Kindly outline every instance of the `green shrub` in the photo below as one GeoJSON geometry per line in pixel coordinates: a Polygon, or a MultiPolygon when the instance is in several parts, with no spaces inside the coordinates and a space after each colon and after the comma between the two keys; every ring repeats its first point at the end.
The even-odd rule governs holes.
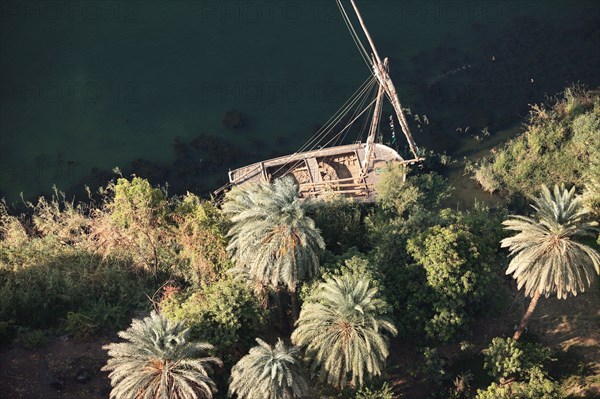
{"type": "Polygon", "coordinates": [[[327,249],[337,254],[342,254],[355,247],[362,251],[368,250],[368,241],[364,239],[366,232],[366,228],[364,224],[363,218],[366,213],[365,205],[346,199],[337,199],[330,201],[319,201],[310,203],[309,216],[313,219],[323,238],[326,244],[327,249]]]}
{"type": "Polygon", "coordinates": [[[445,368],[447,363],[439,356],[437,348],[431,348],[427,347],[422,350],[422,354],[424,358],[424,361],[421,367],[421,370],[425,376],[428,382],[436,386],[441,386],[449,377],[445,368]]]}
{"type": "Polygon", "coordinates": [[[31,349],[44,347],[47,345],[48,341],[45,331],[35,329],[33,330],[25,330],[22,334],[22,338],[23,344],[27,349],[31,349]]]}
{"type": "Polygon", "coordinates": [[[526,196],[537,191],[541,184],[551,185],[563,183],[569,186],[575,185],[581,188],[598,174],[598,168],[594,166],[600,159],[600,90],[588,90],[576,86],[565,89],[564,93],[551,105],[534,105],[531,109],[525,132],[488,157],[483,158],[476,167],[470,168],[475,180],[487,191],[497,191],[510,196],[517,195],[526,196]]]}
{"type": "Polygon", "coordinates": [[[525,378],[526,372],[531,369],[536,368],[543,369],[549,362],[554,361],[552,350],[540,344],[534,343],[526,343],[507,338],[496,337],[492,339],[491,343],[485,351],[485,360],[484,367],[489,373],[493,377],[501,380],[513,376],[517,378],[525,378]]]}
{"type": "Polygon", "coordinates": [[[85,339],[90,337],[98,330],[99,326],[94,320],[87,316],[81,313],[75,312],[67,312],[66,323],[64,329],[69,333],[76,339],[85,339]]]}
{"type": "Polygon", "coordinates": [[[362,387],[356,394],[355,399],[394,399],[395,397],[392,388],[387,384],[389,383],[384,383],[380,388],[362,387]]]}
{"type": "Polygon", "coordinates": [[[394,311],[394,319],[402,335],[413,340],[426,336],[432,340],[451,341],[467,328],[474,318],[484,313],[488,316],[498,311],[507,302],[508,290],[502,283],[503,273],[503,261],[498,253],[499,241],[505,234],[501,224],[506,212],[503,208],[489,209],[477,203],[470,211],[460,212],[445,209],[438,211],[415,209],[402,217],[384,218],[378,213],[369,218],[371,239],[375,245],[369,256],[374,267],[383,277],[383,291],[394,311]]]}
{"type": "Polygon", "coordinates": [[[512,375],[515,375],[519,373],[523,370],[524,354],[519,343],[511,338],[505,338],[495,337],[490,345],[486,350],[484,367],[489,373],[493,377],[497,379],[504,379],[512,375]]]}
{"type": "Polygon", "coordinates": [[[489,251],[480,245],[478,238],[470,232],[467,226],[452,224],[448,226],[434,226],[423,233],[408,240],[407,247],[408,251],[425,270],[427,284],[433,292],[433,305],[435,313],[434,317],[428,321],[425,330],[428,336],[444,343],[458,337],[468,324],[487,292],[493,279],[490,258],[482,255],[481,251],[489,251]]]}
{"type": "Polygon", "coordinates": [[[25,243],[17,246],[10,246],[0,242],[0,320],[12,320],[19,326],[43,329],[58,327],[66,320],[68,312],[79,312],[93,318],[116,316],[118,320],[105,320],[104,326],[114,328],[126,323],[125,314],[133,309],[143,308],[147,303],[146,293],[154,293],[156,283],[150,276],[143,273],[135,273],[128,264],[109,259],[105,260],[78,247],[64,244],[50,237],[28,239],[25,243]]]}
{"type": "Polygon", "coordinates": [[[403,165],[397,164],[390,164],[381,174],[380,180],[375,188],[378,194],[377,199],[378,204],[384,209],[394,212],[399,215],[404,215],[408,212],[414,212],[415,209],[422,208],[426,208],[430,209],[438,206],[442,200],[450,195],[452,189],[447,180],[434,172],[412,176],[405,178],[405,169],[403,165]]]}
{"type": "Polygon", "coordinates": [[[563,397],[559,385],[555,382],[551,380],[539,368],[535,367],[528,371],[528,380],[521,382],[515,382],[503,385],[501,384],[493,383],[486,389],[477,391],[476,399],[562,399],[563,397]]]}
{"type": "Polygon", "coordinates": [[[255,338],[263,328],[266,317],[266,311],[261,307],[258,299],[253,292],[245,283],[229,278],[225,278],[194,292],[186,298],[179,295],[173,295],[161,303],[161,311],[170,318],[185,321],[191,328],[193,338],[201,341],[212,342],[225,359],[230,361],[235,353],[245,353],[253,344],[255,338]]]}
{"type": "Polygon", "coordinates": [[[72,316],[73,331],[86,328],[82,320],[92,319],[96,331],[106,328],[120,329],[127,324],[130,310],[147,307],[147,300],[160,284],[159,280],[173,277],[184,281],[184,285],[197,286],[215,280],[228,265],[222,226],[223,218],[213,205],[189,193],[182,198],[168,197],[163,189],[152,187],[146,180],[135,178],[130,180],[122,178],[101,191],[100,198],[87,205],[70,203],[57,190],[51,199],[40,198],[36,204],[29,204],[33,223],[27,222],[28,218],[11,216],[5,204],[0,201],[0,320],[14,320],[15,325],[42,329],[56,327],[65,322],[68,327],[68,313],[79,314],[82,318],[72,316]]]}

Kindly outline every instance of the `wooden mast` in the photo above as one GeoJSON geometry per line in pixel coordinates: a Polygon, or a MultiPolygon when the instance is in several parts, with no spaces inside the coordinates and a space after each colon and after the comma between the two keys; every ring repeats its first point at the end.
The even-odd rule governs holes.
{"type": "MultiPolygon", "coordinates": [[[[370,161],[372,156],[374,143],[380,119],[383,102],[383,98],[384,90],[383,85],[380,84],[379,87],[371,125],[369,134],[367,138],[365,149],[365,155],[363,163],[362,173],[367,174],[370,161]]],[[[384,67],[388,68],[387,67],[388,59],[387,61],[387,57],[384,61],[384,67]]]]}
{"type": "Polygon", "coordinates": [[[376,77],[386,92],[395,111],[403,132],[408,142],[410,149],[417,161],[419,158],[415,143],[413,139],[401,106],[396,89],[387,71],[386,67],[381,60],[371,37],[367,29],[360,13],[356,5],[354,0],[350,0],[363,30],[373,52],[373,69],[376,77]]]}

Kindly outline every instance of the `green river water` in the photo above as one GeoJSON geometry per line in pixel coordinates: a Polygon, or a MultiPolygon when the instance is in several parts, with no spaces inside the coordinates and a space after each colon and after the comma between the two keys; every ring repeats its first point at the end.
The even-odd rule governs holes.
{"type": "MultiPolygon", "coordinates": [[[[53,184],[73,194],[82,186],[106,183],[113,167],[151,179],[155,183],[168,182],[171,192],[209,192],[225,182],[227,169],[269,157],[293,152],[311,136],[317,126],[325,122],[369,75],[333,1],[51,1],[4,1],[0,5],[0,196],[16,202],[21,192],[27,200],[49,191],[53,184]],[[223,125],[224,113],[235,109],[245,115],[246,123],[242,129],[228,130],[223,125]]],[[[390,58],[391,72],[403,103],[415,114],[428,116],[428,126],[410,122],[417,144],[459,158],[484,154],[490,147],[515,134],[527,115],[528,104],[539,102],[575,81],[594,87],[600,84],[600,3],[593,1],[357,1],[380,54],[390,58]],[[467,135],[456,130],[470,127],[467,135]],[[486,127],[490,137],[480,134],[486,127]]],[[[463,194],[472,189],[456,172],[452,181],[463,194]]],[[[391,132],[384,122],[384,137],[391,132]]],[[[384,110],[386,122],[391,109],[384,110]]]]}

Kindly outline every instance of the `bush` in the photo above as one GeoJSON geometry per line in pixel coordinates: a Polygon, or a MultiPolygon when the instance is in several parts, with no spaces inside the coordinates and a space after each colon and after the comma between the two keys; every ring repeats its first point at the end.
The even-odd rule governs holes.
{"type": "Polygon", "coordinates": [[[128,321],[129,311],[147,305],[146,294],[154,293],[160,279],[172,276],[184,280],[184,285],[197,286],[215,280],[228,265],[222,228],[223,220],[213,205],[189,194],[181,198],[168,197],[164,189],[152,187],[146,180],[138,178],[128,179],[121,178],[101,190],[99,202],[91,200],[90,205],[69,203],[57,190],[51,199],[40,198],[36,204],[28,204],[31,210],[31,222],[24,216],[18,218],[9,214],[6,204],[0,203],[0,321],[14,320],[15,325],[36,328],[57,327],[62,322],[77,335],[86,335],[104,328],[123,328],[128,321]]]}
{"type": "Polygon", "coordinates": [[[144,292],[154,292],[155,281],[149,276],[142,273],[133,273],[128,265],[121,262],[108,260],[104,261],[98,256],[89,253],[83,249],[63,244],[50,237],[44,238],[32,238],[20,245],[13,246],[0,243],[0,320],[12,320],[19,326],[43,329],[59,326],[66,319],[69,312],[81,312],[89,317],[104,318],[102,324],[107,327],[116,328],[124,324],[127,314],[130,310],[143,307],[147,304],[144,292]]]}
{"type": "Polygon", "coordinates": [[[502,380],[512,376],[518,378],[525,378],[526,372],[529,370],[537,367],[543,369],[547,363],[554,360],[552,351],[540,344],[532,343],[525,343],[508,338],[495,337],[485,352],[485,360],[484,367],[492,377],[502,380]]]}
{"type": "Polygon", "coordinates": [[[505,235],[501,224],[506,212],[503,208],[489,209],[477,203],[470,211],[460,212],[445,209],[440,211],[415,209],[401,217],[385,218],[378,212],[369,218],[370,239],[375,245],[369,256],[374,267],[385,277],[382,281],[385,295],[394,310],[394,318],[402,336],[415,340],[425,335],[429,338],[446,342],[452,340],[468,327],[473,318],[483,313],[487,315],[496,311],[505,303],[508,297],[508,289],[502,284],[504,259],[498,254],[499,240],[505,235]]]}
{"type": "Polygon", "coordinates": [[[407,249],[417,262],[425,269],[427,285],[431,288],[435,316],[427,322],[425,329],[428,336],[444,343],[458,337],[465,328],[477,309],[481,305],[493,279],[492,274],[491,259],[485,254],[490,250],[482,246],[476,236],[470,232],[467,226],[459,224],[451,224],[447,226],[435,226],[430,228],[422,234],[408,240],[407,249]]]}
{"type": "Polygon", "coordinates": [[[7,321],[0,321],[0,345],[3,344],[10,344],[12,341],[15,335],[15,331],[14,322],[11,320],[7,321]]]}
{"type": "Polygon", "coordinates": [[[182,198],[168,197],[164,189],[152,187],[147,180],[135,177],[131,180],[119,178],[116,183],[110,183],[103,193],[102,206],[94,210],[90,226],[89,243],[103,258],[117,258],[130,263],[142,270],[148,270],[154,273],[167,273],[184,280],[191,285],[198,286],[204,282],[213,281],[223,269],[227,267],[227,258],[221,217],[211,203],[202,201],[196,196],[189,193],[182,198]]]}
{"type": "Polygon", "coordinates": [[[193,338],[201,341],[212,342],[225,360],[230,361],[237,356],[247,352],[254,342],[254,337],[259,336],[263,328],[266,317],[266,311],[261,307],[257,298],[252,291],[245,283],[229,278],[225,278],[192,293],[187,298],[181,295],[172,295],[161,303],[161,311],[170,318],[185,321],[191,328],[193,338]]]}
{"type": "Polygon", "coordinates": [[[575,185],[581,188],[592,179],[597,179],[600,154],[600,91],[575,86],[566,89],[553,105],[536,105],[532,106],[524,133],[510,142],[490,156],[483,159],[472,170],[475,179],[487,192],[499,191],[504,194],[525,196],[537,191],[541,184],[551,185],[563,183],[569,186],[575,185]]]}
{"type": "Polygon", "coordinates": [[[87,316],[81,313],[77,312],[68,312],[64,329],[76,339],[85,339],[91,337],[94,333],[98,331],[99,326],[94,320],[87,316]]]}
{"type": "Polygon", "coordinates": [[[380,388],[362,387],[356,394],[355,399],[394,399],[394,394],[392,388],[385,382],[380,388]]]}
{"type": "Polygon", "coordinates": [[[355,247],[362,251],[368,250],[368,242],[364,238],[366,235],[366,229],[363,218],[366,213],[366,209],[364,205],[357,202],[345,199],[337,199],[330,201],[317,201],[310,203],[309,216],[313,219],[323,238],[326,244],[327,249],[337,254],[342,254],[355,247]]]}
{"type": "Polygon", "coordinates": [[[405,215],[409,212],[414,212],[416,209],[423,208],[431,209],[437,207],[443,199],[448,197],[452,190],[446,179],[434,172],[412,176],[405,178],[406,171],[404,166],[399,164],[392,164],[382,171],[379,182],[375,188],[378,194],[377,201],[382,208],[394,212],[399,215],[405,215]]]}
{"type": "Polygon", "coordinates": [[[523,382],[517,382],[504,385],[493,383],[485,390],[477,390],[476,399],[562,399],[563,397],[560,388],[557,383],[551,380],[538,368],[534,367],[528,372],[529,376],[528,380],[523,382]]]}
{"type": "Polygon", "coordinates": [[[441,386],[449,377],[445,369],[446,363],[438,354],[437,348],[431,348],[427,347],[422,350],[424,361],[421,370],[425,376],[426,379],[432,384],[436,386],[441,386]]]}
{"type": "Polygon", "coordinates": [[[485,390],[478,390],[476,399],[514,398],[519,399],[557,399],[562,397],[558,385],[547,377],[544,368],[549,361],[554,361],[551,350],[539,344],[525,343],[508,338],[495,337],[485,352],[485,359],[484,368],[495,378],[500,380],[500,385],[493,383],[485,390]]]}
{"type": "Polygon", "coordinates": [[[511,338],[503,338],[497,337],[492,340],[491,344],[486,350],[484,367],[489,373],[493,377],[497,379],[505,379],[512,375],[515,375],[519,373],[523,370],[523,362],[524,354],[519,343],[511,338]]]}
{"type": "Polygon", "coordinates": [[[22,333],[23,344],[27,349],[31,349],[45,347],[48,342],[46,335],[44,331],[33,329],[35,330],[27,330],[22,333]]]}

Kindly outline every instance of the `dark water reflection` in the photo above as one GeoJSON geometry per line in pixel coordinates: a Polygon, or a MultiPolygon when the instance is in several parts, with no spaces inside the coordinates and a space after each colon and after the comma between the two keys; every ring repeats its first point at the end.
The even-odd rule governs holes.
{"type": "MultiPolygon", "coordinates": [[[[225,182],[227,169],[296,150],[346,99],[368,75],[333,1],[287,1],[67,2],[9,2],[2,2],[0,36],[0,193],[13,201],[22,190],[27,199],[47,191],[55,182],[61,189],[73,191],[84,184],[104,184],[114,166],[161,183],[167,181],[171,192],[207,192],[225,182]],[[225,113],[234,109],[244,115],[244,124],[235,130],[223,123],[225,113]]],[[[600,4],[592,1],[423,1],[363,1],[358,4],[382,55],[390,56],[391,71],[404,105],[411,108],[411,125],[418,144],[459,158],[484,154],[495,142],[518,131],[513,128],[523,122],[529,104],[539,102],[577,81],[594,87],[600,84],[600,4]]],[[[454,172],[453,178],[467,200],[470,187],[454,172]]],[[[386,120],[381,128],[387,141],[390,133],[386,120]]]]}

